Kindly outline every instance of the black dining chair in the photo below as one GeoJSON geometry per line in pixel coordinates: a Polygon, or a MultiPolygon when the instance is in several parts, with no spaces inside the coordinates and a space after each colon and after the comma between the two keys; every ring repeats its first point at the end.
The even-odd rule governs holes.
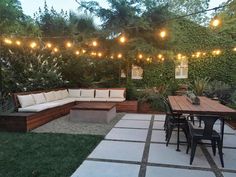
{"type": "Polygon", "coordinates": [[[198,118],[204,123],[204,127],[203,129],[195,128],[192,124],[191,122],[188,122],[189,129],[188,144],[186,153],[190,152],[189,151],[190,146],[191,147],[190,160],[190,164],[191,166],[194,159],[194,158],[197,145],[201,140],[207,140],[211,141],[212,149],[214,157],[216,153],[216,143],[218,147],[218,151],[222,167],[224,167],[223,155],[222,148],[223,148],[222,139],[221,135],[216,131],[213,128],[216,121],[221,118],[219,116],[205,115],[198,115],[198,118]]]}
{"type": "Polygon", "coordinates": [[[170,140],[172,135],[173,130],[178,127],[178,123],[179,124],[179,128],[182,129],[185,135],[187,142],[188,140],[188,123],[185,116],[180,115],[173,112],[167,100],[164,99],[163,101],[164,103],[166,116],[164,125],[164,129],[166,133],[166,146],[168,146],[170,140]]]}

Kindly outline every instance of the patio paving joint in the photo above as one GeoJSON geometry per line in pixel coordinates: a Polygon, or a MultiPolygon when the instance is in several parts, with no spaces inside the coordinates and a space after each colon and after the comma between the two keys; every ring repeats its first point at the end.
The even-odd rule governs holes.
{"type": "Polygon", "coordinates": [[[142,159],[139,173],[139,177],[145,177],[146,173],[146,169],[148,161],[149,152],[151,140],[152,132],[152,130],[154,122],[154,115],[152,115],[149,127],[147,136],[146,141],[144,148],[143,156],[142,159]]]}

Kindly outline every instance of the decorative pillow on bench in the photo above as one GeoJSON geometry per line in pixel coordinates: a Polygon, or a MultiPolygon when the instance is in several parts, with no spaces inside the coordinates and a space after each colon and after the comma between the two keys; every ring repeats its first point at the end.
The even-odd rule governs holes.
{"type": "Polygon", "coordinates": [[[68,89],[69,95],[70,97],[74,97],[78,98],[81,97],[81,90],[79,89],[68,89]]]}
{"type": "Polygon", "coordinates": [[[105,90],[100,89],[102,90],[99,89],[97,90],[96,91],[95,98],[108,98],[109,96],[109,91],[107,88],[106,90],[104,89],[105,90]]]}
{"type": "Polygon", "coordinates": [[[61,94],[63,99],[69,97],[69,94],[67,90],[65,88],[64,90],[60,90],[61,94]]]}
{"type": "Polygon", "coordinates": [[[24,108],[30,106],[35,105],[35,101],[32,95],[19,95],[17,96],[20,104],[22,108],[24,108]]]}
{"type": "Polygon", "coordinates": [[[45,96],[47,102],[55,101],[56,99],[54,92],[55,91],[52,91],[44,93],[44,97],[45,96]]]}
{"type": "Polygon", "coordinates": [[[125,90],[114,90],[116,89],[112,90],[111,88],[110,93],[110,98],[124,98],[124,94],[125,90]]]}
{"type": "Polygon", "coordinates": [[[32,94],[32,95],[34,99],[36,104],[39,104],[47,102],[46,101],[46,99],[43,93],[40,93],[36,94],[32,94]]]}
{"type": "Polygon", "coordinates": [[[86,98],[94,98],[94,89],[81,89],[81,97],[86,98]]]}

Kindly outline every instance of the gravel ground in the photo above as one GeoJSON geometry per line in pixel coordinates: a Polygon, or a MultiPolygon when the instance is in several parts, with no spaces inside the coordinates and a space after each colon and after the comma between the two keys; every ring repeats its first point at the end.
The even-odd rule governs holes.
{"type": "Polygon", "coordinates": [[[71,122],[69,119],[69,115],[67,115],[65,116],[52,121],[33,130],[32,131],[32,132],[41,133],[56,133],[75,134],[82,134],[101,135],[106,135],[114,126],[125,114],[123,113],[117,113],[117,115],[109,124],[93,123],[76,122],[71,122]]]}

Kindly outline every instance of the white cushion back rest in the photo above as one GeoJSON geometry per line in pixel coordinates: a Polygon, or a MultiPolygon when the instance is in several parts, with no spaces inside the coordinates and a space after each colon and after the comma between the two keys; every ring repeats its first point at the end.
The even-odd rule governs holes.
{"type": "Polygon", "coordinates": [[[62,96],[63,99],[69,97],[69,94],[67,90],[66,89],[64,90],[59,91],[61,92],[62,96]]]}
{"type": "Polygon", "coordinates": [[[124,98],[124,90],[110,90],[110,98],[124,98]]]}
{"type": "Polygon", "coordinates": [[[22,108],[30,106],[35,104],[35,101],[32,95],[17,95],[19,102],[22,108]]]}
{"type": "Polygon", "coordinates": [[[94,89],[81,89],[81,97],[86,98],[94,98],[94,89]]]}
{"type": "Polygon", "coordinates": [[[109,90],[96,90],[96,92],[95,97],[98,98],[108,98],[109,96],[109,90]]]}
{"type": "Polygon", "coordinates": [[[32,94],[32,95],[34,99],[36,104],[39,104],[47,102],[46,101],[46,99],[43,93],[40,93],[36,94],[32,94]]]}
{"type": "Polygon", "coordinates": [[[54,91],[50,91],[52,92],[48,92],[44,93],[44,95],[46,99],[47,102],[50,102],[56,100],[55,96],[54,91]]]}
{"type": "Polygon", "coordinates": [[[62,96],[60,89],[59,91],[55,91],[54,93],[56,100],[60,100],[63,99],[63,94],[62,96]]]}
{"type": "Polygon", "coordinates": [[[69,96],[72,97],[77,97],[75,98],[81,97],[81,90],[79,89],[68,89],[69,93],[69,96]]]}

